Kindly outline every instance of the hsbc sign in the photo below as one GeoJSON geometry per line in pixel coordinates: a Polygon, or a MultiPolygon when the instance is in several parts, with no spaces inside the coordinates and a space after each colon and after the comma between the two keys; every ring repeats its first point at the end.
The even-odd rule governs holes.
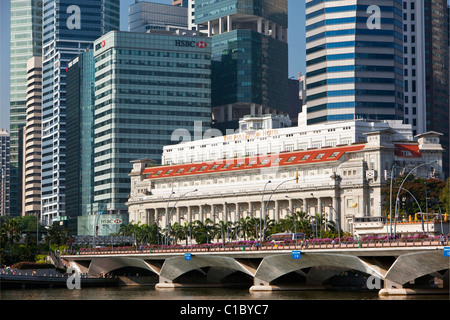
{"type": "Polygon", "coordinates": [[[102,42],[96,44],[95,49],[96,50],[98,50],[105,46],[106,43],[104,39],[102,42]]]}
{"type": "Polygon", "coordinates": [[[179,40],[175,40],[175,46],[182,47],[192,47],[205,48],[207,47],[207,43],[203,41],[197,41],[179,40]]]}

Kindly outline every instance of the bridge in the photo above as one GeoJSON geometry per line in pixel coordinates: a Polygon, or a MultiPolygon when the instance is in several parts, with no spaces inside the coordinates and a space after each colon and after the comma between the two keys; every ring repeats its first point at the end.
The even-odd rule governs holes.
{"type": "Polygon", "coordinates": [[[433,239],[419,242],[397,241],[393,242],[347,243],[302,246],[293,244],[289,245],[263,245],[259,247],[227,246],[210,248],[200,247],[187,247],[167,249],[159,248],[139,250],[95,250],[69,255],[62,257],[79,272],[91,276],[102,274],[112,274],[127,279],[125,284],[155,284],[157,289],[188,287],[199,287],[233,285],[246,285],[252,291],[297,290],[326,289],[337,283],[355,285],[352,281],[358,279],[363,288],[379,290],[379,295],[400,295],[430,293],[440,293],[449,294],[449,279],[450,259],[444,256],[444,246],[433,239]]]}

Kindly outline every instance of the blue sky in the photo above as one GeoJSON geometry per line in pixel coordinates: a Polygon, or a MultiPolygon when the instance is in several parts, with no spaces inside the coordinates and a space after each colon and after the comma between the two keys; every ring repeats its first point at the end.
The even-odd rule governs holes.
{"type": "MultiPolygon", "coordinates": [[[[305,47],[304,0],[289,0],[289,29],[288,33],[289,47],[289,77],[297,77],[298,72],[305,73],[306,69],[305,58],[305,47]]],[[[9,128],[9,54],[10,31],[9,27],[10,23],[10,0],[0,0],[0,128],[9,128]]],[[[135,0],[121,0],[121,30],[128,30],[128,6],[136,1],[135,0]]],[[[153,2],[171,4],[172,0],[147,0],[153,2]]]]}

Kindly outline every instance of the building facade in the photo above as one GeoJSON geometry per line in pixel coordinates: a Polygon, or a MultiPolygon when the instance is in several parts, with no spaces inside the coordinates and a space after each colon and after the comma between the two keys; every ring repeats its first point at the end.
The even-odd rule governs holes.
{"type": "Polygon", "coordinates": [[[42,138],[41,134],[42,126],[42,57],[31,57],[27,62],[27,99],[26,124],[23,130],[23,175],[22,184],[23,188],[22,215],[34,215],[39,218],[41,209],[41,151],[42,138]]]}
{"type": "Polygon", "coordinates": [[[161,4],[149,2],[137,2],[129,6],[129,25],[128,30],[131,32],[145,32],[149,30],[161,30],[174,31],[180,29],[188,29],[188,10],[187,6],[161,4]]]}
{"type": "Polygon", "coordinates": [[[2,128],[0,131],[0,187],[0,215],[5,216],[10,215],[10,136],[7,130],[2,128]]]}
{"type": "Polygon", "coordinates": [[[10,108],[11,170],[11,215],[18,215],[22,208],[21,200],[22,198],[22,157],[19,142],[21,139],[18,132],[25,126],[26,120],[27,80],[27,61],[33,56],[40,56],[42,53],[42,8],[43,0],[11,0],[11,20],[10,61],[10,108]]]}
{"type": "MultiPolygon", "coordinates": [[[[139,222],[148,224],[157,223],[159,227],[164,228],[175,222],[211,219],[214,223],[221,220],[234,222],[244,217],[270,218],[276,221],[297,210],[301,210],[311,215],[321,214],[329,221],[333,221],[345,231],[355,233],[354,225],[360,218],[381,219],[387,214],[383,210],[384,203],[381,190],[390,181],[391,171],[395,163],[394,175],[398,176],[404,170],[410,170],[420,164],[429,164],[416,169],[417,176],[425,177],[442,175],[442,149],[439,143],[440,134],[432,132],[417,137],[419,141],[395,141],[404,135],[389,128],[361,132],[366,136],[366,141],[331,146],[255,155],[222,158],[219,153],[222,145],[210,145],[217,155],[215,160],[186,162],[156,167],[150,166],[146,160],[136,161],[130,174],[131,180],[131,194],[127,204],[129,208],[129,221],[139,222]]],[[[346,125],[336,125],[335,131],[348,130],[346,125]]],[[[251,137],[233,135],[237,142],[251,137]]],[[[297,133],[299,138],[303,132],[300,128],[297,133]]],[[[261,130],[256,132],[263,136],[265,131],[261,130]]],[[[350,131],[357,132],[355,125],[350,131]]],[[[292,128],[279,129],[283,132],[292,128]]]]}
{"type": "Polygon", "coordinates": [[[274,1],[267,1],[221,0],[212,2],[208,0],[195,0],[195,23],[201,28],[205,29],[208,36],[212,37],[212,97],[213,125],[224,132],[228,128],[237,129],[239,119],[247,115],[280,114],[288,112],[288,54],[287,35],[288,21],[287,12],[288,8],[286,0],[274,1]]]}
{"type": "Polygon", "coordinates": [[[403,35],[402,2],[395,0],[388,1],[382,0],[378,1],[358,0],[338,1],[306,0],[306,9],[307,108],[308,116],[308,125],[330,121],[359,119],[386,120],[403,120],[403,35]]]}
{"type": "Polygon", "coordinates": [[[446,150],[444,154],[444,170],[447,177],[450,176],[450,162],[449,154],[450,150],[449,125],[450,100],[449,95],[450,91],[449,84],[449,75],[450,69],[448,11],[447,0],[441,0],[435,1],[429,0],[424,0],[425,24],[425,43],[424,47],[425,53],[425,69],[426,91],[426,119],[427,131],[436,131],[442,133],[442,144],[446,150]]]}
{"type": "Polygon", "coordinates": [[[91,215],[96,213],[96,208],[94,208],[94,158],[94,114],[95,64],[93,50],[82,53],[70,62],[68,66],[66,81],[67,95],[67,116],[66,137],[67,157],[66,176],[67,180],[66,187],[66,215],[69,219],[70,230],[74,230],[73,222],[80,216],[91,215]]]}
{"type": "Polygon", "coordinates": [[[88,49],[92,49],[93,41],[106,32],[119,29],[120,7],[120,0],[102,0],[98,1],[82,0],[75,2],[68,0],[44,0],[43,5],[43,106],[42,139],[42,213],[41,220],[46,224],[50,224],[56,219],[65,215],[66,159],[66,69],[68,64],[74,57],[88,49]]]}
{"type": "Polygon", "coordinates": [[[131,168],[130,160],[146,158],[160,164],[163,145],[178,143],[184,135],[194,136],[197,121],[204,130],[208,129],[211,121],[211,41],[205,37],[182,35],[170,32],[152,31],[148,33],[111,32],[97,40],[94,45],[95,73],[94,154],[94,202],[100,206],[106,206],[107,213],[122,213],[127,211],[125,203],[128,199],[130,188],[128,174],[131,168]]]}

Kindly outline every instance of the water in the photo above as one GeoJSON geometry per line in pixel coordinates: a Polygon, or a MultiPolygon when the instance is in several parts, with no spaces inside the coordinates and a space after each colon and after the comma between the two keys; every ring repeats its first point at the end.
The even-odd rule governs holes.
{"type": "Polygon", "coordinates": [[[153,286],[121,286],[119,287],[97,288],[82,288],[78,290],[70,290],[66,288],[33,288],[11,289],[4,289],[0,291],[0,296],[1,300],[88,300],[175,300],[214,300],[218,301],[225,300],[263,300],[267,301],[286,300],[425,300],[449,300],[449,295],[420,295],[398,296],[380,297],[377,290],[369,291],[285,291],[263,292],[249,292],[248,288],[187,288],[156,290],[153,286]]]}
{"type": "Polygon", "coordinates": [[[1,315],[7,315],[10,309],[15,317],[19,314],[21,318],[34,317],[50,310],[53,315],[81,317],[91,319],[115,319],[136,317],[172,319],[261,319],[279,320],[283,318],[296,319],[315,316],[319,319],[347,319],[351,317],[383,313],[391,319],[395,317],[400,319],[415,318],[418,310],[442,312],[449,309],[449,295],[440,295],[385,297],[379,297],[376,290],[360,292],[354,291],[285,291],[252,293],[246,288],[237,289],[225,288],[189,288],[157,290],[152,286],[126,286],[128,287],[88,288],[71,290],[64,288],[41,288],[5,289],[0,291],[1,315]]]}

